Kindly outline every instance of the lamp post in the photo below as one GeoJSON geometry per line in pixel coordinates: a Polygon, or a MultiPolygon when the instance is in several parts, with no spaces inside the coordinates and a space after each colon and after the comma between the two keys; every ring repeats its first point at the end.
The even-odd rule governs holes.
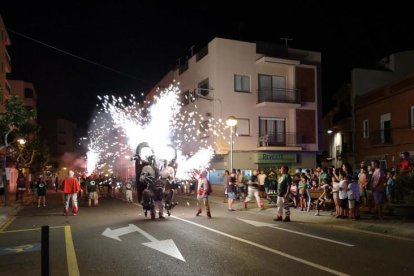
{"type": "Polygon", "coordinates": [[[230,127],[231,133],[230,137],[231,141],[230,140],[231,145],[230,150],[230,172],[234,171],[233,170],[233,144],[234,128],[237,124],[238,122],[236,118],[237,117],[231,116],[230,115],[226,121],[226,125],[230,127]]]}

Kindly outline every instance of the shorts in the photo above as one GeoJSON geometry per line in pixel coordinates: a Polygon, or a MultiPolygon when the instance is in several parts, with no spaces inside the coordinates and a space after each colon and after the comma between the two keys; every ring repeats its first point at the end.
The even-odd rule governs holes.
{"type": "Polygon", "coordinates": [[[89,192],[88,198],[90,199],[97,200],[98,198],[98,194],[95,190],[95,192],[89,192]]]}
{"type": "Polygon", "coordinates": [[[348,201],[348,205],[350,209],[356,208],[355,207],[356,200],[354,199],[349,199],[348,201]]]}
{"type": "Polygon", "coordinates": [[[227,195],[228,198],[231,199],[236,199],[236,195],[235,192],[228,192],[227,195]]]}

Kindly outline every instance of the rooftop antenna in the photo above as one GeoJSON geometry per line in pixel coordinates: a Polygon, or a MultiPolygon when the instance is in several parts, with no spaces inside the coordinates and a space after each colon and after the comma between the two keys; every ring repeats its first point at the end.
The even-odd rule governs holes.
{"type": "Polygon", "coordinates": [[[294,39],[290,38],[280,38],[280,39],[285,41],[285,45],[287,49],[288,47],[288,41],[292,41],[294,39]]]}

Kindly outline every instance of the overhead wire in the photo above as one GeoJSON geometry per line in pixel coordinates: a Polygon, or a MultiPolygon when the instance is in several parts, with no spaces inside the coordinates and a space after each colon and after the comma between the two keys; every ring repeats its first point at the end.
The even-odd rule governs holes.
{"type": "Polygon", "coordinates": [[[117,70],[105,65],[96,62],[86,58],[80,56],[61,49],[31,37],[16,31],[9,28],[5,28],[8,29],[6,30],[14,34],[22,37],[29,40],[47,47],[62,53],[78,59],[83,61],[105,69],[135,80],[147,83],[151,81],[143,79],[142,78],[138,78],[127,73],[117,70]]]}

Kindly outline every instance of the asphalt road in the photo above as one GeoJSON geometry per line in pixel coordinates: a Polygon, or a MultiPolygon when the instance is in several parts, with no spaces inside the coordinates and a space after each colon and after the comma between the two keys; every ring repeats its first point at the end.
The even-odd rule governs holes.
{"type": "Polygon", "coordinates": [[[81,201],[79,215],[66,217],[62,215],[61,196],[50,193],[47,207],[27,206],[0,233],[0,275],[41,275],[41,226],[48,225],[50,233],[50,275],[235,275],[326,275],[330,274],[347,275],[408,275],[413,273],[412,251],[414,253],[414,242],[323,225],[294,222],[286,223],[276,223],[272,221],[272,213],[253,210],[230,212],[221,204],[211,204],[213,219],[208,219],[204,213],[199,217],[195,216],[196,207],[194,198],[190,197],[177,198],[180,204],[173,209],[172,216],[162,220],[151,220],[145,217],[141,207],[136,204],[130,204],[115,198],[104,198],[100,200],[100,207],[88,208],[85,201],[81,201]]]}

